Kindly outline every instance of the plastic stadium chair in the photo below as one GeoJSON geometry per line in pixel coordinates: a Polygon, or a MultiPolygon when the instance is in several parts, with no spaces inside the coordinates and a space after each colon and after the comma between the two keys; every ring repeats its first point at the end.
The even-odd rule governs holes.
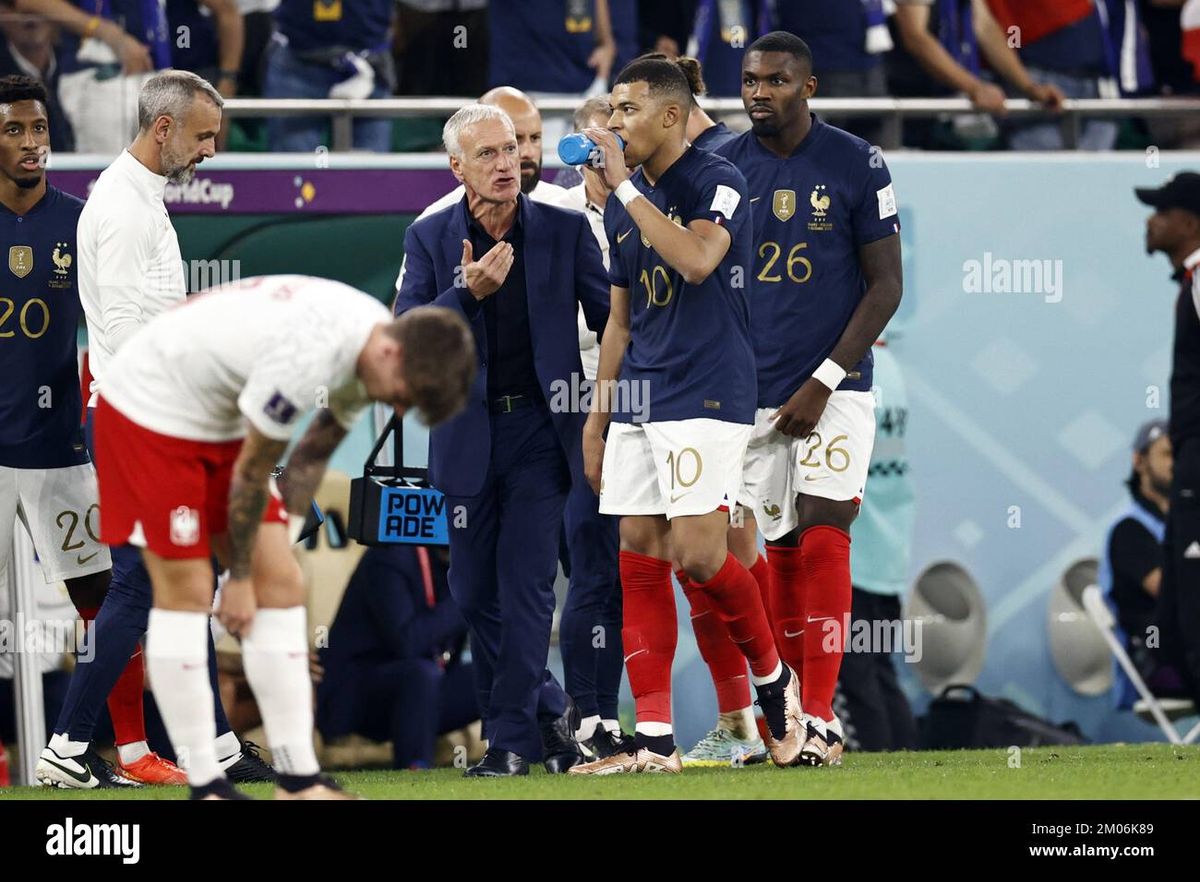
{"type": "Polygon", "coordinates": [[[1094,558],[1085,558],[1074,563],[1064,571],[1062,578],[1050,593],[1047,624],[1050,652],[1056,670],[1074,691],[1084,696],[1096,696],[1106,694],[1113,688],[1114,670],[1108,647],[1082,603],[1082,594],[1087,587],[1097,583],[1098,561],[1094,558]]]}
{"type": "Polygon", "coordinates": [[[1158,698],[1151,693],[1132,662],[1116,632],[1116,620],[1097,585],[1091,585],[1083,590],[1082,599],[1084,607],[1100,632],[1121,669],[1141,697],[1131,708],[1140,719],[1156,723],[1170,742],[1177,745],[1190,744],[1200,738],[1200,721],[1185,735],[1180,735],[1172,721],[1196,715],[1197,709],[1193,702],[1185,699],[1158,698]]]}
{"type": "Polygon", "coordinates": [[[954,562],[939,562],[927,568],[916,580],[905,617],[919,623],[923,650],[921,660],[915,665],[919,677],[925,688],[936,694],[949,684],[973,684],[982,669],[987,638],[985,604],[978,586],[966,569],[954,562]]]}

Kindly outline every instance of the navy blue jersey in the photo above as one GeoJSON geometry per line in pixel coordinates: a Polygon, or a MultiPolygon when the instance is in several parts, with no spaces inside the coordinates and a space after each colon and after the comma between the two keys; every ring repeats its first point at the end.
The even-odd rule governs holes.
{"type": "Polygon", "coordinates": [[[274,14],[279,30],[288,40],[289,47],[296,53],[305,53],[337,46],[356,51],[381,51],[387,48],[393,0],[282,0],[274,14]]]}
{"type": "MultiPolygon", "coordinates": [[[[775,407],[784,404],[833,350],[867,288],[858,257],[860,247],[899,232],[897,207],[890,174],[880,154],[865,141],[813,117],[813,129],[789,158],[780,158],[762,146],[752,132],[744,133],[715,152],[729,159],[747,178],[753,211],[753,271],[750,275],[751,326],[758,371],[758,406],[775,407]]],[[[838,389],[865,391],[872,387],[872,355],[869,350],[838,389]]]]}
{"type": "Polygon", "coordinates": [[[84,202],[51,186],[44,197],[22,217],[0,204],[0,239],[7,248],[7,263],[0,295],[0,466],[37,469],[66,467],[88,462],[81,432],[81,398],[76,339],[82,311],[76,281],[76,228],[84,202]]]}
{"type": "Polygon", "coordinates": [[[700,133],[693,142],[693,146],[709,151],[716,151],[718,147],[736,138],[737,134],[729,129],[724,122],[719,122],[700,133]]]}
{"type": "MultiPolygon", "coordinates": [[[[605,230],[610,244],[610,283],[630,290],[630,340],[619,378],[627,389],[646,388],[648,396],[648,421],[658,422],[702,418],[752,424],[755,410],[755,368],[749,332],[749,313],[745,282],[751,262],[751,223],[745,178],[727,161],[707,151],[690,148],[651,187],[640,168],[631,178],[638,190],[675,223],[685,226],[697,218],[724,225],[732,238],[730,249],[715,270],[699,285],[690,285],[653,250],[615,194],[609,197],[604,213],[605,230]]],[[[629,412],[616,412],[613,420],[632,422],[629,412]]]]}

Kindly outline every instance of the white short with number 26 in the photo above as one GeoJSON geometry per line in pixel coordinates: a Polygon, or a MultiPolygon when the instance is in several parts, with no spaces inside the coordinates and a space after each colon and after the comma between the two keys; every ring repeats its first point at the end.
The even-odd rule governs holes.
{"type": "Polygon", "coordinates": [[[874,441],[875,429],[874,395],[867,391],[836,391],[830,395],[827,405],[814,431],[805,438],[788,437],[777,431],[770,418],[779,407],[757,409],[755,424],[745,455],[743,488],[738,501],[752,508],[758,528],[766,539],[774,541],[794,529],[798,524],[794,500],[798,493],[841,501],[862,499],[874,441]]]}
{"type": "Polygon", "coordinates": [[[609,427],[603,464],[599,511],[608,515],[664,515],[668,518],[709,514],[722,508],[732,510],[736,504],[743,471],[743,459],[752,426],[713,419],[693,419],[632,424],[613,422],[609,427]]]}

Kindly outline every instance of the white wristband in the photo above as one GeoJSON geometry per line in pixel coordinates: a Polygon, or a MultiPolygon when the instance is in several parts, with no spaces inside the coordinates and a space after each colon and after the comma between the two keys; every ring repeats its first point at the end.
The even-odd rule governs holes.
{"type": "Polygon", "coordinates": [[[627,206],[631,201],[641,195],[640,191],[636,187],[631,180],[626,179],[614,191],[623,206],[627,206]]]}
{"type": "Polygon", "coordinates": [[[835,391],[840,384],[846,377],[848,372],[832,360],[827,358],[813,373],[812,377],[828,387],[831,391],[835,391]]]}

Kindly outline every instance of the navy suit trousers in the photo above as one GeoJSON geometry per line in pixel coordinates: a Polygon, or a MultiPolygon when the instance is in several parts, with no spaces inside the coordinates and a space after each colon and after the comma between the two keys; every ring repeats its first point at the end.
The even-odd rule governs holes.
{"type": "Polygon", "coordinates": [[[568,698],[546,668],[555,598],[553,589],[564,508],[571,482],[569,466],[546,406],[542,402],[491,416],[492,453],[482,492],[470,497],[446,496],[451,560],[448,576],[451,593],[469,626],[485,734],[491,747],[508,750],[535,761],[542,757],[539,722],[564,714],[568,698]]]}

